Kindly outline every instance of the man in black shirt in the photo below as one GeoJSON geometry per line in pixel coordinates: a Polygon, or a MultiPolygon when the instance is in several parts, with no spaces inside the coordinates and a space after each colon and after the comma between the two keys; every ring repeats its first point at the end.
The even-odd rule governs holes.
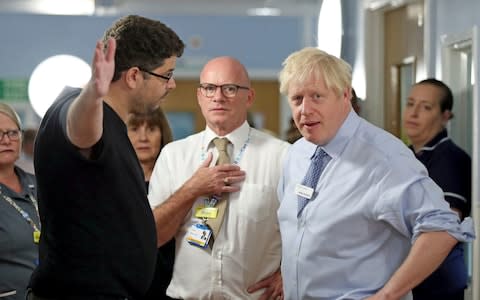
{"type": "Polygon", "coordinates": [[[175,88],[175,82],[172,77],[177,58],[183,54],[184,44],[175,33],[161,22],[131,15],[120,19],[104,34],[103,41],[97,42],[92,65],[92,77],[84,89],[65,89],[43,118],[37,137],[35,148],[35,164],[38,183],[38,196],[42,226],[40,246],[40,262],[31,279],[29,299],[134,299],[145,293],[152,279],[156,256],[156,238],[154,221],[147,199],[142,170],[127,134],[126,123],[127,114],[132,110],[139,111],[155,108],[169,91],[175,88]]]}

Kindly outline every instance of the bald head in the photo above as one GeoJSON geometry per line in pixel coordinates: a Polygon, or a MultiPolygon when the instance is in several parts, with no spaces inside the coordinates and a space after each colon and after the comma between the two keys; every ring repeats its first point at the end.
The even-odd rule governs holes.
{"type": "Polygon", "coordinates": [[[200,84],[207,77],[211,78],[212,73],[218,74],[219,80],[221,80],[227,77],[236,81],[234,83],[250,87],[250,81],[247,70],[241,62],[235,58],[227,56],[223,56],[221,57],[214,58],[207,62],[203,68],[200,75],[200,84]]]}

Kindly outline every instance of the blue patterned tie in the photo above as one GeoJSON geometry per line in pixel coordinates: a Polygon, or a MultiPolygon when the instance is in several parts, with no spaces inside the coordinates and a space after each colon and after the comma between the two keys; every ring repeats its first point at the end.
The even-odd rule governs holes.
{"type": "MultiPolygon", "coordinates": [[[[311,158],[311,163],[307,172],[302,182],[302,185],[310,187],[315,190],[317,184],[320,176],[323,170],[330,160],[330,156],[319,146],[317,146],[315,153],[312,159],[311,158]]],[[[297,217],[301,217],[300,216],[303,210],[309,201],[310,200],[301,196],[298,196],[298,206],[297,217]]],[[[311,199],[315,197],[313,192],[311,199]]]]}

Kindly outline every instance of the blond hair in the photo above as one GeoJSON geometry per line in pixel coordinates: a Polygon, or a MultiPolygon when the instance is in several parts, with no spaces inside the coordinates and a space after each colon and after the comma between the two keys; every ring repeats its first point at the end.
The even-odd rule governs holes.
{"type": "Polygon", "coordinates": [[[17,125],[18,129],[22,130],[22,125],[21,120],[16,111],[9,105],[3,102],[0,102],[0,113],[2,113],[9,117],[13,122],[17,125]]]}
{"type": "Polygon", "coordinates": [[[288,94],[289,86],[293,81],[300,82],[305,80],[312,75],[318,78],[320,75],[323,79],[327,88],[333,90],[339,97],[347,88],[351,88],[351,82],[352,78],[351,74],[352,70],[349,64],[343,60],[327,53],[317,48],[311,47],[307,47],[289,55],[282,64],[283,68],[280,73],[279,77],[280,85],[280,92],[285,95],[288,94]]]}

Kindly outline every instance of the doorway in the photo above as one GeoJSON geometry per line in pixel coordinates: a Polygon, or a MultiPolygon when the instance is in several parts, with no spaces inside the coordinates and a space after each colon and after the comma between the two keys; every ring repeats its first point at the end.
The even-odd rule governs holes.
{"type": "MultiPolygon", "coordinates": [[[[479,74],[478,65],[479,67],[480,51],[478,44],[480,41],[478,28],[475,26],[470,31],[461,34],[445,36],[442,46],[442,78],[450,87],[454,95],[455,103],[454,108],[455,118],[450,122],[449,127],[450,137],[472,157],[472,216],[474,220],[475,230],[478,234],[480,226],[480,192],[478,184],[479,180],[480,154],[480,119],[479,86],[478,82],[479,74]]],[[[470,287],[466,293],[466,299],[480,299],[480,241],[478,238],[466,246],[466,257],[471,283],[470,287]]]]}

